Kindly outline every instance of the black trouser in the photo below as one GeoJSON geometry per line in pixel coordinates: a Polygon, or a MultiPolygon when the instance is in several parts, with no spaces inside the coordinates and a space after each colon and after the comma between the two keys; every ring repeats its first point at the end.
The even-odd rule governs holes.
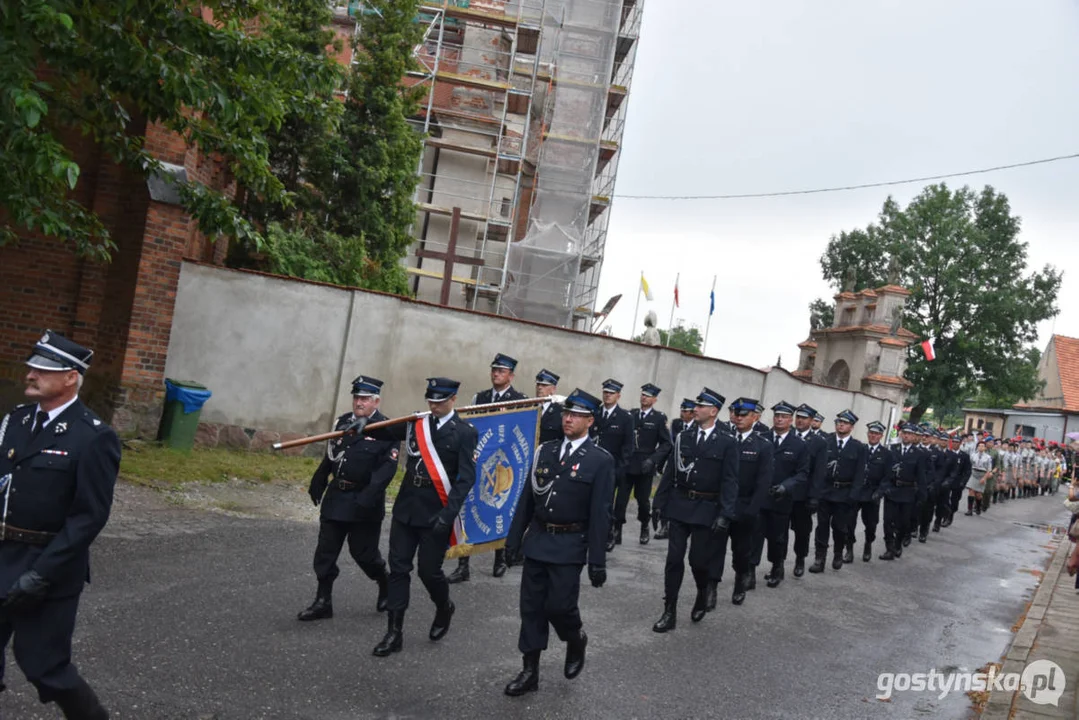
{"type": "Polygon", "coordinates": [[[526,558],[523,565],[520,598],[521,625],[518,646],[522,654],[546,649],[548,644],[549,626],[554,627],[556,634],[564,642],[577,638],[582,625],[578,604],[580,587],[580,577],[583,565],[577,564],[565,565],[548,563],[526,558]]]}
{"type": "Polygon", "coordinates": [[[927,498],[922,502],[919,514],[918,521],[920,535],[928,533],[934,516],[937,510],[939,490],[933,486],[929,486],[927,498]]]}
{"type": "Polygon", "coordinates": [[[953,487],[950,492],[951,500],[951,511],[953,515],[958,512],[963,492],[965,488],[965,482],[955,487],[953,487]]]}
{"type": "Polygon", "coordinates": [[[731,545],[732,565],[736,574],[747,573],[752,568],[754,537],[759,516],[750,516],[741,518],[731,523],[728,533],[720,537],[719,542],[714,544],[713,558],[709,564],[709,575],[712,580],[720,580],[726,557],[728,538],[731,545]]]}
{"type": "MultiPolygon", "coordinates": [[[[684,576],[687,544],[689,548],[689,565],[698,590],[704,588],[710,576],[710,568],[716,546],[720,538],[708,526],[692,525],[671,519],[669,523],[668,551],[666,560],[664,578],[664,591],[665,603],[676,604],[684,576]]],[[[720,577],[722,573],[722,562],[720,568],[720,577]]]]}
{"type": "Polygon", "coordinates": [[[448,533],[433,534],[431,528],[417,527],[393,520],[390,527],[389,548],[389,564],[388,609],[392,611],[405,611],[409,605],[410,585],[413,556],[417,559],[417,574],[435,605],[442,608],[449,600],[449,587],[441,567],[448,545],[448,533]]]}
{"type": "Polygon", "coordinates": [[[929,500],[916,500],[912,505],[910,520],[908,525],[907,536],[911,536],[915,534],[918,529],[921,514],[923,506],[929,500]]]}
{"type": "Polygon", "coordinates": [[[759,566],[762,558],[764,547],[766,540],[768,545],[767,558],[771,564],[781,564],[786,560],[789,537],[790,514],[762,508],[758,517],[757,525],[754,535],[753,551],[751,563],[753,567],[759,566]]]}
{"type": "Polygon", "coordinates": [[[841,551],[845,544],[851,514],[855,513],[855,506],[851,503],[820,499],[817,514],[817,524],[815,538],[815,548],[818,554],[825,554],[829,546],[829,527],[831,528],[832,540],[837,552],[841,551]]]}
{"type": "Polygon", "coordinates": [[[876,539],[876,531],[880,516],[880,501],[863,501],[852,507],[847,528],[847,544],[852,546],[856,539],[856,530],[859,511],[865,531],[865,542],[870,543],[876,539]]]}
{"type": "Polygon", "coordinates": [[[377,579],[384,576],[386,572],[386,564],[378,549],[381,529],[381,521],[347,522],[322,519],[320,523],[318,540],[314,556],[314,570],[319,583],[332,583],[338,576],[340,571],[336,561],[347,538],[351,556],[368,578],[377,579]]]}
{"type": "Polygon", "coordinates": [[[808,500],[794,500],[790,516],[790,527],[794,534],[794,551],[797,558],[804,558],[808,555],[810,539],[813,528],[813,513],[808,509],[808,500]]]}
{"type": "Polygon", "coordinates": [[[0,681],[3,677],[6,647],[14,635],[13,648],[15,660],[29,682],[36,687],[41,702],[49,702],[55,699],[57,691],[72,690],[80,685],[81,679],[76,668],[71,662],[72,637],[74,630],[80,596],[76,595],[68,597],[47,600],[37,607],[24,612],[14,613],[0,621],[0,681]]]}
{"type": "Polygon", "coordinates": [[[950,487],[943,487],[938,491],[937,498],[937,504],[935,514],[937,521],[949,518],[953,513],[951,506],[951,499],[952,489],[950,487]]]}
{"type": "Polygon", "coordinates": [[[884,498],[884,536],[886,544],[893,548],[905,538],[910,532],[911,524],[914,508],[914,502],[897,502],[884,498]]]}
{"type": "Polygon", "coordinates": [[[627,473],[620,481],[616,490],[615,507],[615,521],[620,524],[625,524],[630,493],[632,493],[637,502],[637,517],[640,522],[647,523],[650,518],[650,503],[654,474],[631,474],[627,473]]]}

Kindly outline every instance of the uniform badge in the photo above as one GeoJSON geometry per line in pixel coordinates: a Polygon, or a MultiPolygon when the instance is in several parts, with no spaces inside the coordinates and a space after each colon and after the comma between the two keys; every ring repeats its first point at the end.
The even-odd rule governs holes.
{"type": "Polygon", "coordinates": [[[7,454],[7,457],[9,460],[14,458],[15,452],[15,448],[10,448],[7,454]]]}
{"type": "Polygon", "coordinates": [[[25,425],[30,421],[31,417],[31,415],[25,415],[22,420],[22,424],[25,425]]]}
{"type": "Polygon", "coordinates": [[[93,419],[93,424],[95,427],[101,425],[101,421],[97,419],[93,419]]]}
{"type": "Polygon", "coordinates": [[[67,431],[67,422],[60,422],[56,424],[55,435],[61,435],[67,431]]]}
{"type": "Polygon", "coordinates": [[[390,455],[391,460],[397,461],[399,454],[398,450],[395,448],[391,450],[390,455]]]}

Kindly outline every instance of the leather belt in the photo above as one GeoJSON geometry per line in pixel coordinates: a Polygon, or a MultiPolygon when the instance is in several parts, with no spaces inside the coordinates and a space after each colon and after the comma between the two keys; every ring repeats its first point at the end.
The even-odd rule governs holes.
{"type": "Polygon", "coordinates": [[[690,489],[682,487],[677,487],[681,492],[685,493],[688,498],[694,500],[714,500],[720,498],[720,493],[718,492],[711,493],[707,492],[700,492],[690,489]]]}
{"type": "Polygon", "coordinates": [[[427,477],[422,477],[418,475],[413,475],[411,479],[411,484],[416,487],[433,487],[433,483],[431,479],[427,477]]]}
{"type": "Polygon", "coordinates": [[[543,531],[550,534],[558,534],[582,532],[587,529],[587,525],[581,521],[576,523],[563,524],[541,523],[543,531]]]}
{"type": "Polygon", "coordinates": [[[49,544],[56,535],[56,533],[48,532],[27,530],[9,525],[0,526],[0,542],[7,541],[21,542],[26,544],[43,546],[49,544]]]}
{"type": "Polygon", "coordinates": [[[840,482],[836,481],[831,483],[831,488],[844,488],[852,486],[852,482],[848,481],[849,482],[840,482]]]}
{"type": "Polygon", "coordinates": [[[336,480],[336,484],[339,489],[343,491],[348,491],[352,490],[357,487],[358,487],[358,483],[341,479],[336,480]]]}

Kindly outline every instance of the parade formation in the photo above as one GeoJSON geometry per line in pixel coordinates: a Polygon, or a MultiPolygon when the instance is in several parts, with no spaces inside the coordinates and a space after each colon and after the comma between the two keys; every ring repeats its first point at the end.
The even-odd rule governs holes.
{"type": "MultiPolygon", "coordinates": [[[[449,585],[470,580],[469,551],[495,550],[494,577],[521,566],[518,646],[524,667],[503,689],[514,697],[538,690],[541,654],[548,649],[550,627],[566,646],[563,675],[572,680],[584,670],[588,642],[579,607],[582,573],[594,589],[607,583],[607,559],[623,542],[630,495],[637,501],[638,544],[668,541],[655,633],[675,632],[687,561],[695,590],[689,618],[697,624],[717,609],[717,592],[728,563],[734,572],[730,603],[741,606],[757,588],[759,566],[767,560],[763,584],[772,589],[784,583],[793,533],[793,577],[804,578],[812,541],[811,575],[840,570],[856,560],[871,562],[880,524],[885,549],[875,558],[892,563],[953,524],[967,494],[965,516],[980,516],[1002,502],[1054,493],[1070,462],[1063,448],[1026,439],[1016,441],[940,430],[916,423],[901,423],[895,443],[885,444],[889,429],[878,420],[866,423],[867,444],[851,436],[860,419],[851,409],[836,414],[832,433],[821,430],[822,416],[814,407],[781,401],[769,407],[771,424],[762,423],[766,409],[756,397],[727,398],[709,386],[680,403],[680,417],[671,421],[654,407],[663,390],[651,381],[640,387],[639,407],[627,411],[618,404],[625,384],[611,377],[603,382],[599,398],[580,388],[557,396],[559,375],[545,368],[535,375],[536,398],[529,398],[512,387],[518,360],[499,352],[491,364],[492,388],[475,396],[466,418],[455,409],[460,382],[443,376],[425,380],[428,411],[390,420],[380,411],[383,381],[361,374],[351,382],[352,410],[336,419],[335,432],[291,443],[327,439],[326,452],[307,489],[321,516],[313,564],[317,585],[315,600],[297,616],[306,623],[333,617],[332,591],[343,546],[377,589],[373,607],[387,614],[387,630],[370,652],[380,659],[405,650],[405,619],[414,569],[434,607],[427,639],[435,643],[448,636],[455,611],[449,585]],[[533,423],[507,440],[483,423],[484,418],[523,410],[533,423]],[[388,563],[379,550],[388,491],[404,450],[404,474],[390,514],[388,563]],[[479,494],[500,510],[493,527],[471,504],[479,494]],[[464,552],[449,578],[442,570],[449,550],[464,552]],[[498,542],[474,537],[479,526],[498,542]],[[515,473],[505,448],[519,460],[515,473]]],[[[27,360],[27,404],[16,408],[0,425],[0,587],[7,589],[0,605],[0,641],[14,640],[14,659],[44,702],[56,702],[67,718],[97,720],[109,716],[71,662],[71,641],[80,594],[89,577],[88,547],[108,520],[120,457],[118,436],[77,399],[93,352],[47,330],[27,360]]]]}

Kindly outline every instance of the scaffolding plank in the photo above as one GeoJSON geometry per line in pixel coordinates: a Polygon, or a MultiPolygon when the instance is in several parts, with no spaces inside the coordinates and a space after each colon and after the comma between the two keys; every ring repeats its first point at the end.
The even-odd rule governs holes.
{"type": "MultiPolygon", "coordinates": [[[[406,265],[405,269],[408,274],[441,280],[444,278],[444,274],[441,272],[414,267],[406,265]]],[[[466,285],[475,286],[478,281],[474,279],[453,275],[450,282],[466,285]]]]}
{"type": "MultiPolygon", "coordinates": [[[[453,214],[453,209],[434,205],[430,203],[417,202],[416,205],[418,211],[439,215],[450,216],[453,214]]],[[[463,219],[480,222],[487,222],[487,216],[477,213],[469,211],[461,211],[461,218],[463,219]]]]}

